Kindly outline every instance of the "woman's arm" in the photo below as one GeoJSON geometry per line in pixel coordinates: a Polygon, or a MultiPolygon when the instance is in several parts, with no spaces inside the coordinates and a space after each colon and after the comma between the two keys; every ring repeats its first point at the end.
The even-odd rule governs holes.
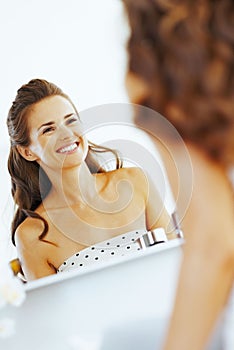
{"type": "MultiPolygon", "coordinates": [[[[171,215],[170,216],[161,197],[157,189],[157,184],[154,183],[150,176],[142,172],[142,173],[145,178],[145,200],[146,226],[148,230],[152,230],[160,227],[164,228],[166,234],[169,239],[177,238],[177,234],[176,234],[171,215]]],[[[143,181],[140,182],[143,183],[143,181]]]]}
{"type": "Polygon", "coordinates": [[[186,236],[186,242],[184,246],[184,255],[181,267],[173,313],[171,319],[168,333],[163,350],[204,350],[220,314],[226,302],[234,280],[234,217],[233,194],[224,172],[215,165],[209,165],[206,159],[204,163],[200,158],[198,162],[193,157],[194,165],[194,185],[192,199],[182,225],[186,236]]]}
{"type": "Polygon", "coordinates": [[[172,218],[169,214],[159,193],[157,189],[157,185],[150,177],[147,172],[138,167],[132,167],[123,169],[125,173],[126,178],[133,187],[132,187],[136,192],[137,198],[138,196],[142,202],[143,198],[144,204],[145,224],[148,231],[151,231],[157,228],[164,228],[168,240],[178,238],[178,235],[175,229],[172,218]]]}
{"type": "Polygon", "coordinates": [[[189,244],[187,242],[184,248],[184,259],[182,263],[174,308],[170,322],[169,332],[163,350],[205,350],[212,331],[224,305],[225,304],[233,282],[233,263],[229,249],[223,250],[223,253],[207,253],[204,244],[197,244],[195,249],[193,243],[189,244]]]}
{"type": "Polygon", "coordinates": [[[15,237],[18,256],[23,270],[24,275],[27,281],[36,279],[44,277],[55,273],[55,268],[49,264],[48,259],[46,255],[46,250],[44,249],[45,243],[41,242],[38,237],[42,231],[38,220],[32,219],[27,219],[17,228],[15,237]]]}

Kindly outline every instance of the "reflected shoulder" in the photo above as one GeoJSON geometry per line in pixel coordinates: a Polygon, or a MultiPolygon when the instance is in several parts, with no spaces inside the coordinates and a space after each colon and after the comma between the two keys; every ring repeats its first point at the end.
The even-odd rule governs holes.
{"type": "Polygon", "coordinates": [[[137,180],[141,180],[146,179],[146,176],[143,170],[139,167],[125,167],[127,168],[122,168],[115,170],[111,173],[114,173],[112,174],[120,178],[131,178],[137,180]]]}
{"type": "Polygon", "coordinates": [[[148,182],[148,178],[146,174],[141,167],[131,167],[127,168],[122,168],[116,171],[119,171],[117,180],[126,180],[134,186],[135,190],[139,193],[141,193],[145,198],[146,194],[147,196],[149,183],[148,182]]]}
{"type": "Polygon", "coordinates": [[[25,246],[33,244],[31,243],[37,241],[38,241],[38,237],[42,231],[44,227],[44,225],[42,221],[37,219],[28,217],[18,226],[15,233],[16,245],[16,246],[21,245],[25,246]]]}
{"type": "Polygon", "coordinates": [[[148,191],[148,180],[146,175],[142,169],[137,167],[125,167],[127,168],[122,168],[105,173],[104,178],[102,178],[101,183],[106,183],[114,185],[122,181],[126,181],[131,184],[137,193],[142,193],[140,194],[144,197],[147,195],[148,191]]]}

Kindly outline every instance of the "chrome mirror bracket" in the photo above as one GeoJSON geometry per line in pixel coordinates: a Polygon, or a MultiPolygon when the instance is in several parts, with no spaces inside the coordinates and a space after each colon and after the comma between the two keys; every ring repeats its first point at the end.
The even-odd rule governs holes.
{"type": "Polygon", "coordinates": [[[141,236],[137,241],[139,244],[141,249],[145,249],[151,246],[153,246],[157,244],[164,243],[168,241],[165,231],[163,228],[157,228],[157,229],[150,231],[149,231],[141,236]]]}

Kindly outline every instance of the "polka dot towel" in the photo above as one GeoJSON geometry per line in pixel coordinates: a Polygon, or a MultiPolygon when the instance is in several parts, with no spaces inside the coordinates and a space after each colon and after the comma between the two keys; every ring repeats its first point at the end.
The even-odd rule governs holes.
{"type": "Polygon", "coordinates": [[[147,232],[146,230],[138,230],[126,233],[97,244],[84,249],[80,251],[73,255],[65,261],[63,263],[57,270],[58,273],[84,267],[96,263],[100,261],[107,261],[117,256],[124,256],[128,254],[131,254],[141,249],[137,240],[140,236],[147,232]]]}

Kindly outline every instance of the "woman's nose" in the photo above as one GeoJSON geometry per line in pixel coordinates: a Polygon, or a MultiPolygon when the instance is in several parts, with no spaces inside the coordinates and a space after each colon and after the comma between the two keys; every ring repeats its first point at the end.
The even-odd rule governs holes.
{"type": "Polygon", "coordinates": [[[63,126],[63,127],[60,128],[60,134],[59,136],[60,140],[66,140],[72,138],[73,134],[72,130],[68,128],[63,126]]]}

